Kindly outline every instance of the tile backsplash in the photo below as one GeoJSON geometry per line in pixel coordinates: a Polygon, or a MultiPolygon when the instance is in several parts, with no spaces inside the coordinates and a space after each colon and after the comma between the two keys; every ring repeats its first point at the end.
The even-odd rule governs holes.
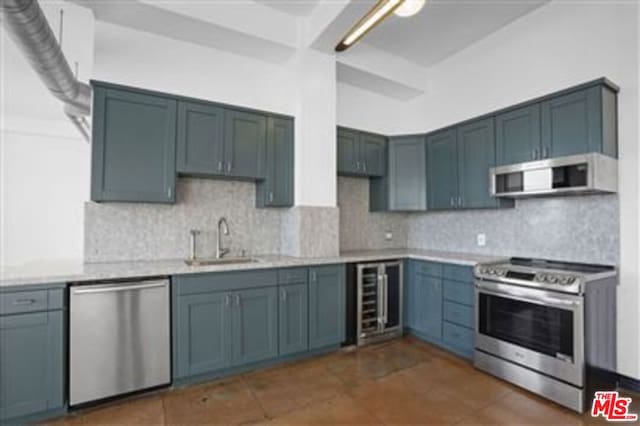
{"type": "Polygon", "coordinates": [[[223,246],[231,249],[232,253],[237,254],[243,249],[249,254],[280,254],[281,238],[281,220],[284,209],[255,209],[255,184],[251,182],[233,182],[214,180],[182,178],[177,180],[176,205],[120,203],[85,203],[85,262],[107,261],[175,259],[188,257],[189,251],[189,229],[197,229],[202,232],[198,237],[198,255],[204,257],[214,256],[215,250],[217,220],[222,216],[226,217],[229,224],[230,236],[223,236],[223,246]]]}

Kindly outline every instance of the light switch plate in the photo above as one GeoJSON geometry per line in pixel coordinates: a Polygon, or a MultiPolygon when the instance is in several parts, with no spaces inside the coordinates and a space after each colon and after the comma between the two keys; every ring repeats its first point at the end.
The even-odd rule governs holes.
{"type": "Polygon", "coordinates": [[[477,234],[477,245],[480,246],[485,246],[486,244],[486,236],[484,233],[481,233],[477,234]]]}

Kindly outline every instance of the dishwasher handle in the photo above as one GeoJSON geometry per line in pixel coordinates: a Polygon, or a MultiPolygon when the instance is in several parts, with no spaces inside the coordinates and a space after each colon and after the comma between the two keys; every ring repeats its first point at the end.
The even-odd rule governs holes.
{"type": "Polygon", "coordinates": [[[151,282],[145,282],[138,284],[123,285],[116,284],[112,284],[108,286],[101,286],[97,288],[90,286],[86,286],[89,288],[73,288],[71,292],[75,295],[88,294],[93,294],[115,292],[137,290],[141,290],[153,288],[163,287],[168,285],[168,281],[155,281],[151,282]]]}

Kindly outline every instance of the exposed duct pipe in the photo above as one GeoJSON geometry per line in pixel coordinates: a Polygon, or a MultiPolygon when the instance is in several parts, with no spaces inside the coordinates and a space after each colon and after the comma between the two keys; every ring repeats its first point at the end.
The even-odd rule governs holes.
{"type": "Polygon", "coordinates": [[[90,141],[90,129],[85,116],[90,115],[91,95],[91,90],[90,86],[77,80],[72,71],[39,5],[37,0],[0,0],[0,8],[2,12],[3,22],[8,33],[24,54],[45,85],[53,95],[64,103],[64,111],[86,140],[90,141]]]}

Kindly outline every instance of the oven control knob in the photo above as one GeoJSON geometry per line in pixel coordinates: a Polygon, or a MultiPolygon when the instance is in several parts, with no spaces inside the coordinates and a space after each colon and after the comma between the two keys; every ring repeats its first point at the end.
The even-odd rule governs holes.
{"type": "Polygon", "coordinates": [[[558,279],[556,276],[552,275],[547,277],[547,281],[551,283],[555,283],[559,280],[558,279]]]}
{"type": "Polygon", "coordinates": [[[544,274],[540,274],[536,277],[536,281],[543,282],[546,280],[546,276],[544,274]]]}
{"type": "Polygon", "coordinates": [[[561,277],[559,281],[561,285],[568,285],[570,282],[571,277],[564,276],[562,277],[561,277]]]}
{"type": "Polygon", "coordinates": [[[498,276],[502,276],[501,277],[505,275],[506,274],[506,270],[502,269],[501,269],[497,270],[497,272],[498,276]]]}

